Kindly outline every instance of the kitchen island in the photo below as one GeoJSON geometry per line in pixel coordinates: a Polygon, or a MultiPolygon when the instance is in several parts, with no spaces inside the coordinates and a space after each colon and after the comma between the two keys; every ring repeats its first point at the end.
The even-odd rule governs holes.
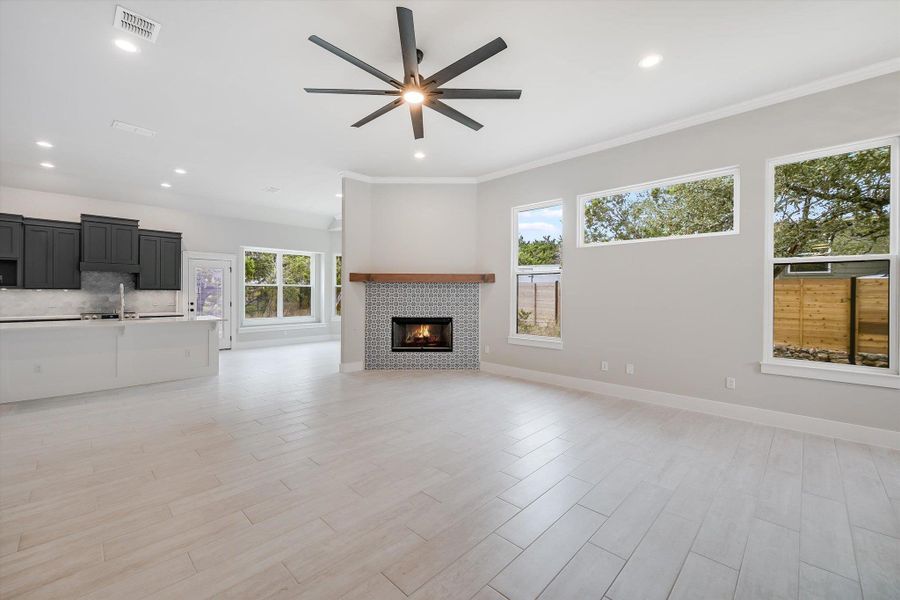
{"type": "Polygon", "coordinates": [[[190,320],[183,317],[142,319],[85,321],[80,320],[11,322],[0,323],[0,403],[111,389],[218,374],[218,320],[190,320]]]}

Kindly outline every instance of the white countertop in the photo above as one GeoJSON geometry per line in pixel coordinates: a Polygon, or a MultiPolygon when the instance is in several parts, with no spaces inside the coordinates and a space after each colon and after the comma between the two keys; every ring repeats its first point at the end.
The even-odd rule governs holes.
{"type": "Polygon", "coordinates": [[[214,318],[193,320],[186,317],[155,317],[151,318],[130,319],[122,320],[115,319],[97,320],[55,320],[25,321],[6,323],[0,323],[0,331],[15,330],[48,329],[53,328],[89,328],[149,326],[161,324],[182,323],[216,323],[222,319],[214,318]]]}
{"type": "MultiPolygon", "coordinates": [[[[51,315],[29,316],[12,316],[0,317],[0,323],[9,322],[44,321],[54,321],[81,320],[81,314],[74,314],[72,315],[51,315]]],[[[184,313],[168,312],[143,313],[139,313],[141,318],[181,317],[183,317],[184,313]]]]}

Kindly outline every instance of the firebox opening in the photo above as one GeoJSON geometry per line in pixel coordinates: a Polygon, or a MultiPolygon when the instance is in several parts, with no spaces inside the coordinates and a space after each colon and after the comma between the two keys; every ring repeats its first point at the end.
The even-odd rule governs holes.
{"type": "Polygon", "coordinates": [[[446,317],[392,317],[392,351],[453,351],[452,318],[446,317]]]}

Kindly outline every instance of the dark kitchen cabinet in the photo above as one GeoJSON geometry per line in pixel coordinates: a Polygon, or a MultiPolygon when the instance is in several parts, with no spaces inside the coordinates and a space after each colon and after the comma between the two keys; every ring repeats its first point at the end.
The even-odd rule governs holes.
{"type": "Polygon", "coordinates": [[[115,271],[122,272],[139,272],[139,241],[137,220],[82,214],[81,218],[82,238],[82,259],[81,270],[115,271]]]}
{"type": "Polygon", "coordinates": [[[150,230],[139,230],[139,259],[140,265],[136,285],[137,289],[174,290],[181,290],[181,233],[150,230]]]}
{"type": "Polygon", "coordinates": [[[0,213],[0,288],[11,288],[22,287],[23,253],[23,216],[0,213]]]}
{"type": "Polygon", "coordinates": [[[77,223],[27,218],[24,221],[24,287],[43,289],[77,289],[81,287],[79,264],[81,244],[81,225],[77,223]]]}
{"type": "Polygon", "coordinates": [[[81,235],[80,228],[68,228],[54,227],[52,232],[53,236],[52,243],[52,288],[77,289],[81,288],[80,255],[80,239],[81,235]]]}

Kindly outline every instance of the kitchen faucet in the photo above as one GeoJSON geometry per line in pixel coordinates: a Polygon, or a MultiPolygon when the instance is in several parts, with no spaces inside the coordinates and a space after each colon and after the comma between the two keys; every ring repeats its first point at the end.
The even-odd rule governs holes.
{"type": "Polygon", "coordinates": [[[119,320],[122,321],[125,319],[125,298],[124,283],[119,283],[119,310],[118,312],[119,320]]]}

